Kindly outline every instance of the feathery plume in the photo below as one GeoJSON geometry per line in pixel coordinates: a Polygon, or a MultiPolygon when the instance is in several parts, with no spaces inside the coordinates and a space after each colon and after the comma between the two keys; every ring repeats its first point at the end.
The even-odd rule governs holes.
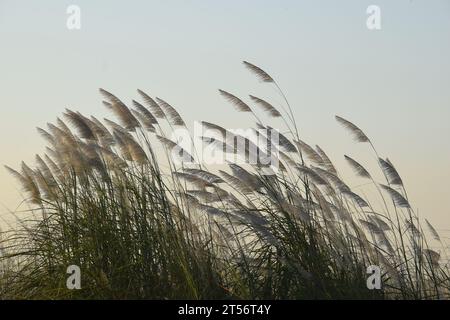
{"type": "Polygon", "coordinates": [[[388,231],[391,230],[390,226],[383,220],[376,215],[368,215],[369,219],[377,225],[380,229],[384,231],[388,231]]]}
{"type": "Polygon", "coordinates": [[[232,135],[231,133],[224,128],[218,125],[211,123],[203,121],[202,122],[202,126],[209,130],[216,131],[214,132],[218,132],[221,134],[222,138],[226,138],[228,136],[232,135]]]}
{"type": "Polygon", "coordinates": [[[296,168],[302,174],[304,174],[313,181],[316,185],[330,186],[330,185],[327,181],[314,171],[311,169],[305,166],[299,165],[297,165],[296,168]]]}
{"type": "Polygon", "coordinates": [[[137,110],[132,109],[131,111],[137,120],[138,119],[146,130],[154,133],[156,130],[151,121],[142,113],[137,110]]]}
{"type": "Polygon", "coordinates": [[[403,182],[400,176],[392,164],[388,161],[386,161],[381,158],[379,158],[379,162],[381,167],[389,182],[389,184],[394,185],[398,185],[402,186],[403,182]]]}
{"type": "Polygon", "coordinates": [[[134,102],[132,102],[135,108],[147,118],[147,121],[153,125],[159,124],[157,120],[149,110],[141,104],[135,100],[132,101],[134,102]]]}
{"type": "Polygon", "coordinates": [[[356,140],[356,141],[361,142],[370,142],[369,138],[366,136],[364,132],[355,125],[349,121],[343,118],[336,115],[335,118],[343,127],[350,131],[356,140]]]}
{"type": "Polygon", "coordinates": [[[211,185],[197,176],[195,176],[195,175],[183,172],[173,172],[174,176],[187,182],[190,183],[196,187],[203,190],[206,187],[211,185]]]}
{"type": "Polygon", "coordinates": [[[105,90],[100,88],[99,90],[102,95],[107,99],[108,99],[111,104],[111,109],[120,120],[123,125],[127,130],[133,131],[139,126],[139,122],[137,120],[133,115],[129,109],[122,101],[112,94],[105,90]]]}
{"type": "Polygon", "coordinates": [[[367,170],[360,164],[349,156],[345,155],[345,158],[357,175],[361,177],[370,179],[371,177],[371,176],[367,170]]]}
{"type": "Polygon", "coordinates": [[[231,175],[224,171],[220,170],[218,171],[221,175],[229,185],[244,195],[253,193],[253,190],[245,183],[241,180],[231,175]]]}
{"type": "Polygon", "coordinates": [[[56,181],[53,175],[51,170],[45,161],[38,155],[36,155],[35,158],[39,169],[46,181],[49,186],[54,187],[57,185],[56,181]]]}
{"type": "Polygon", "coordinates": [[[263,82],[274,82],[274,79],[266,72],[257,66],[253,64],[246,61],[243,61],[243,64],[263,82]]]}
{"type": "Polygon", "coordinates": [[[426,223],[427,226],[430,232],[435,240],[439,241],[441,240],[439,235],[437,231],[436,230],[427,219],[425,219],[426,223]]]}
{"type": "Polygon", "coordinates": [[[351,191],[347,191],[342,193],[347,196],[353,200],[359,205],[357,206],[364,207],[369,207],[368,203],[358,195],[355,193],[351,191]]]}
{"type": "Polygon", "coordinates": [[[381,185],[382,188],[388,192],[392,199],[394,203],[397,207],[406,208],[410,208],[410,205],[408,201],[397,191],[390,187],[385,185],[381,185]]]}
{"type": "Polygon", "coordinates": [[[127,143],[123,138],[124,134],[120,130],[114,129],[113,134],[114,138],[122,156],[125,160],[129,161],[133,161],[133,159],[130,152],[129,147],[127,143]]]}
{"type": "Polygon", "coordinates": [[[281,151],[279,151],[280,159],[287,164],[288,167],[295,167],[297,165],[293,159],[285,153],[281,151]]]}
{"type": "Polygon", "coordinates": [[[271,117],[281,117],[281,115],[279,111],[272,105],[266,101],[260,98],[250,95],[250,97],[257,105],[261,106],[264,111],[268,113],[271,117]]]}
{"type": "Polygon", "coordinates": [[[93,116],[91,116],[91,127],[93,131],[103,146],[110,146],[114,144],[115,143],[114,139],[112,135],[104,125],[97,119],[93,116]]]}
{"type": "Polygon", "coordinates": [[[84,139],[91,140],[95,140],[95,136],[91,128],[82,116],[68,109],[66,109],[66,113],[64,115],[73,126],[77,129],[78,133],[79,136],[84,139]]]}
{"type": "Polygon", "coordinates": [[[193,163],[195,161],[192,155],[189,154],[189,153],[176,143],[164,137],[157,135],[158,140],[168,148],[171,153],[171,155],[175,155],[180,158],[183,162],[189,163],[193,163]]]}
{"type": "Polygon", "coordinates": [[[4,167],[21,183],[23,189],[29,194],[31,203],[37,204],[41,204],[41,197],[40,192],[38,187],[33,179],[33,175],[32,170],[28,168],[24,162],[22,162],[22,173],[19,172],[7,166],[4,167]]]}
{"type": "Polygon", "coordinates": [[[54,176],[61,177],[61,170],[55,162],[46,154],[45,155],[45,161],[54,176]]]}
{"type": "Polygon", "coordinates": [[[186,126],[184,121],[175,108],[165,101],[159,98],[156,98],[157,102],[163,111],[166,116],[167,119],[172,125],[177,126],[186,126]]]}
{"type": "Polygon", "coordinates": [[[253,174],[249,172],[240,166],[236,164],[232,163],[228,164],[232,171],[235,177],[239,179],[248,185],[255,190],[259,189],[263,186],[259,178],[253,174]]]}
{"type": "Polygon", "coordinates": [[[138,89],[138,93],[140,94],[144,101],[147,105],[152,113],[156,118],[165,118],[165,115],[163,111],[156,101],[144,92],[143,91],[138,89]]]}
{"type": "Polygon", "coordinates": [[[323,176],[333,184],[340,192],[345,193],[350,191],[350,189],[339,177],[328,171],[321,168],[315,167],[310,167],[318,174],[323,176]]]}
{"type": "Polygon", "coordinates": [[[235,106],[238,111],[243,112],[252,112],[251,108],[244,102],[240,99],[234,95],[223,90],[219,89],[220,94],[231,103],[235,106]]]}
{"type": "Polygon", "coordinates": [[[58,127],[69,135],[73,137],[73,134],[68,126],[58,117],[57,120],[57,125],[58,127]]]}
{"type": "Polygon", "coordinates": [[[311,161],[315,163],[320,165],[323,164],[323,161],[320,155],[310,146],[306,143],[301,140],[294,140],[294,142],[297,146],[297,148],[303,152],[308,158],[311,161]]]}
{"type": "Polygon", "coordinates": [[[269,130],[271,138],[271,142],[273,143],[277,142],[275,139],[276,136],[278,137],[278,142],[278,146],[275,146],[280,148],[286,152],[290,152],[295,153],[297,152],[297,148],[295,146],[287,137],[277,130],[269,126],[267,126],[267,130],[269,130]],[[276,134],[275,136],[271,133],[273,132],[277,133],[276,134]]]}
{"type": "Polygon", "coordinates": [[[53,136],[45,130],[41,128],[37,127],[37,130],[40,136],[44,138],[46,141],[52,145],[54,145],[55,144],[55,140],[53,136]]]}
{"type": "Polygon", "coordinates": [[[186,168],[188,169],[184,169],[184,171],[190,174],[198,177],[209,184],[222,183],[223,181],[221,178],[214,174],[204,170],[200,169],[192,169],[186,168]]]}
{"type": "Polygon", "coordinates": [[[316,149],[318,154],[322,160],[322,166],[328,171],[334,174],[335,175],[337,175],[337,171],[332,162],[323,149],[322,149],[317,145],[316,144],[316,149]]]}
{"type": "Polygon", "coordinates": [[[374,223],[361,219],[359,219],[360,223],[365,227],[371,232],[375,234],[380,234],[384,232],[374,223]]]}
{"type": "Polygon", "coordinates": [[[129,134],[127,130],[123,127],[117,123],[106,118],[104,118],[105,123],[114,131],[115,130],[119,131],[123,133],[129,134]]]}
{"type": "Polygon", "coordinates": [[[142,165],[148,162],[148,160],[147,156],[145,152],[140,145],[136,142],[132,136],[123,134],[118,131],[115,131],[120,135],[122,135],[122,137],[127,145],[131,156],[134,161],[142,165]]]}

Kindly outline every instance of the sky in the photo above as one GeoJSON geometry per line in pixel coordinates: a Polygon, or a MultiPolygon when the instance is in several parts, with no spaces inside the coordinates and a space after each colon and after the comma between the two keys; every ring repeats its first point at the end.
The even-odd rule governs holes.
{"type": "MultiPolygon", "coordinates": [[[[52,0],[42,1],[0,0],[0,163],[17,168],[22,160],[32,164],[35,154],[44,151],[44,141],[36,134],[36,127],[45,127],[47,122],[52,122],[68,108],[102,118],[110,115],[102,106],[98,88],[105,88],[128,102],[137,97],[136,89],[140,88],[168,101],[178,109],[189,125],[198,120],[217,122],[228,128],[247,127],[252,120],[244,114],[237,114],[218,94],[217,89],[223,89],[244,97],[249,94],[269,98],[277,104],[282,100],[271,87],[256,80],[241,64],[242,59],[251,61],[269,72],[280,84],[293,107],[303,141],[321,146],[336,163],[343,176],[356,188],[361,181],[354,180],[344,160],[344,153],[375,169],[374,156],[366,144],[358,144],[333,120],[336,114],[351,120],[368,134],[383,157],[389,157],[402,175],[413,207],[439,229],[450,229],[450,147],[448,141],[450,134],[450,0],[386,0],[234,1],[165,0],[161,1],[52,0]],[[381,30],[368,30],[366,23],[368,16],[366,10],[371,4],[380,7],[381,30]],[[67,29],[67,7],[77,5],[81,10],[81,30],[67,29]]],[[[0,214],[13,210],[20,204],[20,186],[0,167],[0,214]]]]}

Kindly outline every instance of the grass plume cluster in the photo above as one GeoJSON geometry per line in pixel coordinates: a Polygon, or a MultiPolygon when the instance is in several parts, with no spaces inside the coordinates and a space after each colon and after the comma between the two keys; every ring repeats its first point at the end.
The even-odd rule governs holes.
{"type": "MultiPolygon", "coordinates": [[[[118,120],[100,120],[67,109],[63,118],[38,131],[48,144],[45,154],[36,156],[36,165],[32,168],[23,162],[19,171],[7,168],[22,184],[30,208],[29,215],[21,220],[21,228],[4,232],[0,240],[0,295],[5,298],[99,299],[159,298],[216,299],[346,299],[445,299],[450,297],[449,267],[440,262],[442,252],[430,249],[420,219],[411,207],[402,179],[389,159],[380,156],[368,136],[352,122],[336,115],[336,120],[353,135],[357,142],[364,143],[373,150],[385,181],[379,181],[356,159],[344,156],[354,173],[376,187],[378,199],[371,200],[360,195],[347,184],[324,150],[302,140],[291,106],[275,80],[262,69],[248,62],[243,63],[261,82],[276,88],[285,101],[277,107],[260,97],[250,96],[248,102],[222,89],[219,93],[240,112],[248,113],[256,122],[256,129],[272,129],[261,120],[263,112],[267,119],[280,118],[286,129],[272,149],[276,149],[280,170],[267,175],[268,165],[228,163],[222,170],[208,169],[207,165],[190,163],[198,155],[183,153],[184,163],[174,162],[172,150],[180,146],[170,138],[172,129],[188,127],[178,111],[167,102],[138,90],[139,98],[129,107],[116,96],[101,88],[103,104],[118,120]],[[81,268],[82,290],[66,289],[66,267],[77,264],[81,268]],[[381,266],[383,286],[381,290],[368,290],[366,268],[371,265],[381,266]],[[383,206],[378,208],[370,204],[381,200],[383,206]]],[[[203,122],[203,126],[218,133],[223,138],[197,137],[221,150],[227,143],[228,130],[216,124],[203,122]]],[[[435,241],[440,241],[440,236],[427,220],[425,224],[435,241]]],[[[272,151],[257,149],[258,155],[272,151]]]]}

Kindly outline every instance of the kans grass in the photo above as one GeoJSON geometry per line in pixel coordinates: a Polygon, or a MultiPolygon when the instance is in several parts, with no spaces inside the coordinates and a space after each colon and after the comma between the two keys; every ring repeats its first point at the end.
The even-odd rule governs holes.
{"type": "MultiPolygon", "coordinates": [[[[166,102],[138,90],[140,102],[134,100],[131,109],[114,95],[101,89],[105,105],[118,119],[118,123],[106,119],[102,121],[66,109],[63,119],[38,130],[48,143],[45,154],[37,157],[34,169],[23,163],[18,171],[7,168],[21,183],[29,207],[28,214],[18,213],[20,227],[2,233],[0,240],[0,297],[10,299],[305,299],[448,299],[450,295],[449,267],[441,261],[446,253],[438,233],[428,221],[422,222],[411,207],[400,175],[388,159],[381,158],[368,136],[354,124],[340,117],[335,118],[358,142],[363,143],[375,153],[384,181],[379,181],[355,159],[345,156],[355,175],[365,179],[377,192],[369,199],[351,190],[325,152],[319,146],[313,147],[301,140],[292,109],[280,88],[271,76],[255,65],[245,62],[245,66],[263,82],[275,87],[285,100],[279,108],[260,98],[251,96],[248,103],[225,91],[219,93],[238,109],[257,121],[255,129],[272,129],[256,115],[264,112],[267,119],[280,118],[285,126],[277,144],[266,136],[270,150],[255,149],[258,155],[268,153],[279,161],[279,170],[267,175],[268,165],[227,163],[223,171],[208,169],[206,165],[188,163],[198,155],[185,152],[170,138],[172,130],[187,127],[178,112],[166,102]],[[66,288],[67,268],[70,264],[81,267],[81,290],[70,290],[66,288]],[[382,285],[381,290],[368,290],[366,268],[371,265],[381,267],[382,285]],[[430,250],[423,228],[443,247],[440,251],[430,250]],[[173,149],[186,163],[175,162],[173,149]],[[379,208],[370,203],[383,203],[379,208]]],[[[206,143],[221,151],[238,137],[219,125],[203,122],[203,126],[217,135],[200,137],[206,143]]],[[[249,158],[249,148],[238,156],[249,158]]],[[[247,138],[243,138],[247,147],[253,143],[247,138]]],[[[232,147],[231,154],[243,151],[232,147]]]]}

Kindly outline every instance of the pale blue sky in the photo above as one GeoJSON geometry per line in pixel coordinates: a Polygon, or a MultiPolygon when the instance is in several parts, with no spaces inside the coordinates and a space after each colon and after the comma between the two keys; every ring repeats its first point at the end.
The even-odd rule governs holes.
{"type": "MultiPolygon", "coordinates": [[[[248,125],[250,119],[233,111],[216,92],[221,88],[245,97],[249,93],[279,101],[271,88],[256,81],[239,63],[245,59],[260,65],[276,77],[293,105],[305,141],[320,145],[330,153],[347,177],[350,173],[342,159],[345,153],[364,161],[374,161],[366,146],[354,144],[351,139],[334,121],[334,115],[339,114],[355,122],[371,136],[382,155],[391,159],[404,177],[414,207],[437,225],[450,229],[450,147],[448,143],[450,132],[450,0],[258,1],[158,1],[54,0],[40,1],[0,0],[0,163],[16,167],[21,159],[32,162],[35,153],[42,152],[44,143],[35,132],[35,126],[44,126],[62,113],[66,107],[102,117],[109,115],[102,107],[97,89],[102,86],[128,101],[136,97],[136,88],[141,88],[170,102],[178,108],[189,124],[196,120],[215,121],[232,128],[248,125]],[[81,8],[82,30],[69,32],[66,27],[66,7],[73,3],[81,8]],[[381,7],[382,30],[370,32],[366,27],[366,9],[371,3],[381,7]]],[[[18,185],[0,168],[0,203],[12,209],[18,200],[18,185]]]]}

